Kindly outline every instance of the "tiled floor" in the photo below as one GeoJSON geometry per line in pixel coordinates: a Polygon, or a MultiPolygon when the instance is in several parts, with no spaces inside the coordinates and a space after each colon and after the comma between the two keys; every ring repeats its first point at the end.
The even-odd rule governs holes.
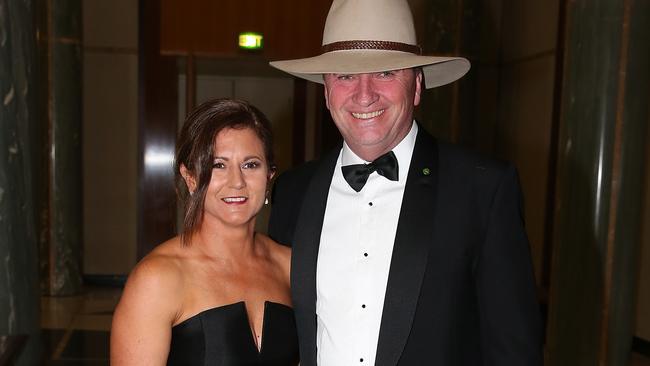
{"type": "Polygon", "coordinates": [[[121,294],[121,289],[110,287],[92,287],[85,289],[84,293],[78,296],[64,297],[43,297],[41,302],[43,338],[45,356],[44,365],[50,366],[69,365],[109,365],[109,337],[112,314],[121,294]]]}
{"type": "MultiPolygon", "coordinates": [[[[46,359],[43,365],[50,366],[70,365],[75,366],[92,366],[109,365],[109,337],[112,314],[121,294],[121,289],[112,287],[91,287],[86,289],[82,295],[69,297],[43,297],[41,302],[43,337],[46,359]]],[[[629,366],[650,366],[650,358],[633,353],[629,366]]]]}

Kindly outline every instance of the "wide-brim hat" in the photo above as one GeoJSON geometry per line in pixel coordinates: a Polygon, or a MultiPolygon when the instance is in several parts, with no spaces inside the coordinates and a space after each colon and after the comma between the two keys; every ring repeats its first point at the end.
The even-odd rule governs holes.
{"type": "Polygon", "coordinates": [[[417,44],[412,14],[406,0],[334,0],[330,8],[323,31],[322,52],[319,56],[299,59],[269,62],[271,66],[303,79],[323,84],[322,75],[328,73],[347,74],[370,73],[417,67],[422,67],[426,88],[432,88],[450,83],[462,77],[470,68],[469,61],[461,57],[445,57],[421,55],[421,49],[417,44]]]}

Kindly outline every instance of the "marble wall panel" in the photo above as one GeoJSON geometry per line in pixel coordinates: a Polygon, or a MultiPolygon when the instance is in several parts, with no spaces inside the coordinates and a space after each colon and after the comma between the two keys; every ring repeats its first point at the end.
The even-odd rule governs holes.
{"type": "Polygon", "coordinates": [[[39,322],[39,308],[37,222],[38,158],[40,143],[40,130],[36,111],[37,97],[37,47],[35,38],[36,24],[32,23],[35,9],[31,2],[8,0],[0,0],[0,269],[0,334],[28,336],[27,344],[15,363],[19,366],[38,364],[40,335],[39,322]]]}
{"type": "Polygon", "coordinates": [[[547,345],[550,364],[585,364],[622,365],[628,362],[634,328],[634,313],[638,257],[638,244],[641,240],[642,182],[645,159],[650,85],[648,34],[650,3],[633,1],[591,0],[567,2],[566,42],[559,141],[558,186],[556,213],[556,239],[554,243],[547,345]]]}
{"type": "MultiPolygon", "coordinates": [[[[49,116],[50,132],[50,152],[42,152],[50,158],[49,217],[49,240],[46,245],[48,254],[47,258],[42,258],[42,286],[44,293],[54,295],[70,295],[80,291],[82,282],[82,215],[81,140],[81,71],[82,67],[81,50],[78,40],[78,34],[75,42],[62,41],[65,35],[55,38],[51,43],[51,52],[49,80],[50,84],[49,99],[51,107],[49,116]]],[[[61,24],[59,28],[64,32],[74,32],[75,25],[61,24]]],[[[75,6],[67,2],[62,2],[71,7],[75,6]]],[[[63,13],[57,12],[59,17],[64,17],[63,13]]]]}
{"type": "MultiPolygon", "coordinates": [[[[646,309],[650,309],[650,223],[650,194],[650,159],[646,159],[645,174],[644,202],[643,207],[642,222],[646,224],[642,225],[640,264],[638,280],[638,292],[636,313],[637,317],[635,331],[635,335],[647,341],[650,341],[650,312],[646,309]]],[[[650,156],[650,144],[646,145],[647,156],[650,156]]],[[[650,129],[648,129],[648,137],[645,141],[650,141],[650,129]]]]}

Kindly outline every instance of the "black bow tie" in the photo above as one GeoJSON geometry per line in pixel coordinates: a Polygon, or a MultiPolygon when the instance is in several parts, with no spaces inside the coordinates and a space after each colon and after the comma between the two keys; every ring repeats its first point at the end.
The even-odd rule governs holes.
{"type": "Polygon", "coordinates": [[[391,151],[374,160],[374,161],[368,164],[359,164],[344,166],[341,167],[345,179],[348,183],[356,192],[360,192],[366,183],[370,174],[375,171],[390,180],[394,181],[398,181],[398,162],[394,153],[391,151]]]}

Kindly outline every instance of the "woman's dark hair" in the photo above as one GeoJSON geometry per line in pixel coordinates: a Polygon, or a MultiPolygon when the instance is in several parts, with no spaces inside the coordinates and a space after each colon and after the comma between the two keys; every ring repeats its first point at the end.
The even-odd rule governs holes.
{"type": "Polygon", "coordinates": [[[263,144],[266,161],[270,171],[275,170],[275,166],[272,145],[272,136],[270,123],[263,113],[246,101],[233,99],[219,98],[205,102],[192,111],[186,119],[177,142],[174,167],[176,179],[176,186],[179,197],[185,204],[185,212],[181,239],[182,245],[188,245],[192,235],[197,229],[203,217],[204,204],[207,188],[210,182],[214,161],[214,143],[219,132],[227,128],[238,129],[252,129],[263,144]],[[181,166],[184,166],[196,181],[196,189],[190,194],[181,173],[181,166]]]}

